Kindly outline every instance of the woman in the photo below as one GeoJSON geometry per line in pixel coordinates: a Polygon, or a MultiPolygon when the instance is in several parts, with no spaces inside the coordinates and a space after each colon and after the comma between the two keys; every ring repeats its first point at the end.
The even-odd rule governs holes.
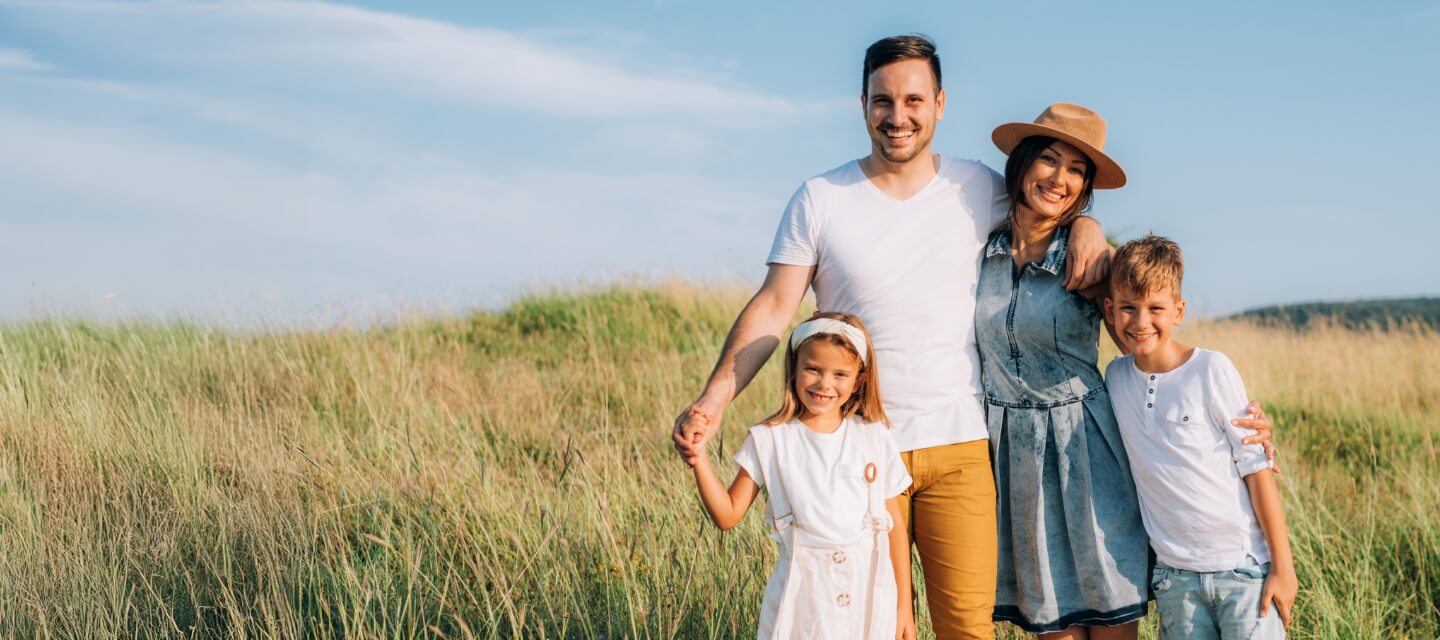
{"type": "Polygon", "coordinates": [[[1097,113],[1078,105],[1057,102],[1032,123],[1012,123],[997,127],[991,138],[1009,156],[1004,181],[1012,203],[1009,225],[992,235],[983,256],[977,300],[976,331],[981,354],[991,451],[998,493],[999,571],[995,619],[1009,621],[1044,638],[1136,638],[1138,620],[1147,613],[1149,548],[1126,455],[1097,363],[1101,313],[1094,297],[1106,287],[1074,294],[1063,287],[1063,269],[1070,223],[1090,206],[1093,189],[1119,188],[1127,182],[1123,169],[1104,153],[1105,122],[1097,113]]]}

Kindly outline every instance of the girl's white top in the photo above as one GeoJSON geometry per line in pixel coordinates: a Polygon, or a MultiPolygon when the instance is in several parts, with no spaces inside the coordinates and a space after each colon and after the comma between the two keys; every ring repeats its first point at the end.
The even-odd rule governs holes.
{"type": "Polygon", "coordinates": [[[1246,416],[1247,395],[1237,370],[1223,353],[1196,348],[1188,361],[1168,373],[1146,373],[1137,368],[1131,355],[1114,359],[1107,369],[1106,382],[1138,491],[1142,519],[1157,557],[1170,567],[1199,572],[1227,571],[1244,565],[1248,554],[1261,563],[1270,561],[1268,548],[1252,506],[1244,477],[1270,466],[1260,445],[1242,445],[1241,440],[1255,431],[1231,426],[1229,420],[1246,416]]]}
{"type": "MultiPolygon", "coordinates": [[[[760,460],[753,435],[748,435],[734,459],[760,487],[765,487],[775,475],[777,465],[783,474],[785,491],[797,524],[819,539],[839,544],[871,531],[867,516],[869,493],[864,473],[867,462],[864,424],[858,416],[847,417],[833,433],[823,434],[811,430],[797,419],[771,427],[756,425],[749,430],[769,429],[778,443],[776,460],[760,460]]],[[[876,456],[880,474],[876,479],[885,498],[895,497],[908,488],[912,481],[900,458],[898,449],[888,429],[881,425],[872,425],[879,430],[876,456]]]]}

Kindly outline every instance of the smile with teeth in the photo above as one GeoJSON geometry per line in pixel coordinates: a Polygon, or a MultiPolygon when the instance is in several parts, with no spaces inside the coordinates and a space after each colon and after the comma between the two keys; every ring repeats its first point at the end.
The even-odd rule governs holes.
{"type": "Polygon", "coordinates": [[[822,394],[812,391],[807,391],[808,394],[813,401],[817,403],[824,403],[829,402],[835,399],[838,395],[822,394]]]}
{"type": "Polygon", "coordinates": [[[1127,332],[1127,335],[1134,340],[1138,342],[1142,342],[1156,337],[1157,333],[1155,332],[1138,333],[1134,332],[1127,332]]]}
{"type": "Polygon", "coordinates": [[[1064,200],[1065,195],[1063,191],[1048,190],[1038,186],[1035,189],[1036,194],[1043,200],[1053,204],[1057,204],[1064,200]]]}
{"type": "Polygon", "coordinates": [[[915,130],[905,130],[901,131],[893,130],[889,130],[884,133],[891,141],[899,141],[908,139],[914,135],[915,130]]]}

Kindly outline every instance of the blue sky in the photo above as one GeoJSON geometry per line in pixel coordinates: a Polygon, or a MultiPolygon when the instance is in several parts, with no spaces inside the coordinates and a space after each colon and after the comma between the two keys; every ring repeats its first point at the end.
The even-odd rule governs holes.
{"type": "Polygon", "coordinates": [[[1109,149],[1131,174],[1129,187],[1099,194],[1094,215],[1121,239],[1153,231],[1180,241],[1187,255],[1187,294],[1195,310],[1216,315],[1270,303],[1440,294],[1440,273],[1432,249],[1440,229],[1440,121],[1440,2],[1333,3],[706,3],[675,0],[622,3],[17,2],[0,0],[0,270],[0,322],[53,314],[100,318],[177,316],[229,323],[306,323],[391,317],[401,310],[494,307],[530,289],[642,277],[758,282],[778,215],[799,181],[868,152],[858,99],[862,50],[879,36],[922,31],[939,42],[950,105],[935,137],[937,150],[1004,166],[988,135],[997,123],[1031,119],[1052,101],[1074,101],[1093,107],[1110,119],[1109,149]]]}

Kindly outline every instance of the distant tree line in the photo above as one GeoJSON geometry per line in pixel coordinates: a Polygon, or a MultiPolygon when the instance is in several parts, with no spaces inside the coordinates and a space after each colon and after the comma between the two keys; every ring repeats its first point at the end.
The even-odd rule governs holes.
{"type": "Polygon", "coordinates": [[[1413,298],[1407,299],[1358,301],[1348,302],[1321,302],[1287,305],[1280,305],[1249,310],[1228,317],[1227,319],[1254,319],[1263,324],[1284,324],[1304,328],[1314,323],[1333,323],[1350,329],[1365,329],[1372,328],[1389,329],[1415,324],[1424,325],[1433,330],[1440,330],[1440,298],[1413,298]]]}

